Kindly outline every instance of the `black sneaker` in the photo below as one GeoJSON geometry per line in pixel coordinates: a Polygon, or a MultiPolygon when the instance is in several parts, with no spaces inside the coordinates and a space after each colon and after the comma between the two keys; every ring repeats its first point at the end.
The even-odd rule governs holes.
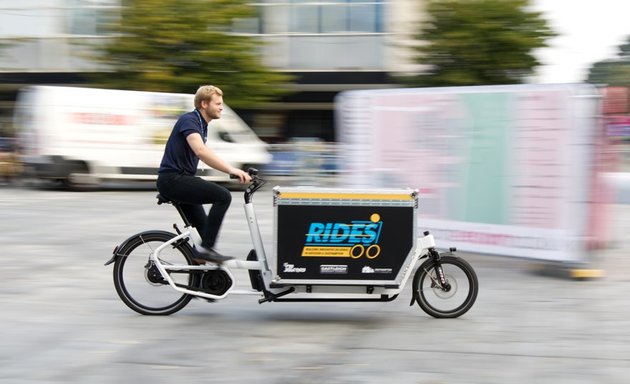
{"type": "Polygon", "coordinates": [[[210,247],[210,249],[202,247],[196,248],[198,247],[193,247],[193,260],[200,264],[204,264],[207,262],[211,262],[215,263],[220,264],[228,260],[234,259],[230,256],[225,256],[220,254],[210,247]]]}

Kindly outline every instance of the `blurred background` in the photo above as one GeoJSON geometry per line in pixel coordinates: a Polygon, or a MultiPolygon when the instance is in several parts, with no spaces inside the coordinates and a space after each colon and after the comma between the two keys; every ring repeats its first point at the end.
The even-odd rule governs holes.
{"type": "MultiPolygon", "coordinates": [[[[512,223],[519,211],[544,210],[537,217],[515,219],[540,228],[543,215],[552,215],[553,201],[588,201],[579,209],[602,212],[591,207],[624,197],[610,186],[624,184],[630,167],[630,124],[628,88],[630,84],[630,30],[619,16],[628,7],[618,0],[574,7],[543,0],[412,1],[400,0],[267,1],[83,0],[31,0],[19,3],[0,0],[0,175],[7,185],[55,184],[72,188],[97,185],[107,181],[153,181],[164,143],[177,116],[190,108],[190,96],[199,85],[209,83],[222,87],[228,107],[224,119],[214,122],[209,145],[237,167],[260,167],[266,175],[287,184],[384,186],[405,183],[428,192],[429,205],[447,204],[458,214],[430,214],[433,218],[461,221],[473,210],[496,204],[497,195],[482,193],[476,184],[509,191],[500,200],[518,200],[519,193],[528,190],[529,198],[548,201],[528,206],[505,203],[503,218],[485,219],[486,224],[512,223]],[[544,168],[552,163],[567,183],[549,189],[544,168]],[[550,83],[586,84],[560,95],[546,85],[550,83]],[[422,152],[430,146],[453,153],[450,159],[437,159],[438,152],[422,152]],[[482,173],[488,164],[507,163],[513,166],[482,173]],[[596,26],[585,35],[581,26],[586,21],[596,26]],[[547,148],[538,146],[552,137],[559,139],[547,148]],[[395,131],[398,144],[384,142],[395,131]],[[438,180],[430,176],[441,172],[450,174],[438,180]],[[468,198],[456,194],[456,189],[468,191],[468,198]],[[381,101],[396,111],[382,111],[381,101]],[[347,102],[358,97],[372,102],[347,102]],[[367,159],[381,159],[367,167],[367,159]],[[578,177],[567,171],[576,166],[578,177]],[[413,178],[399,179],[402,171],[413,178]],[[481,182],[469,184],[473,175],[481,182]]],[[[594,220],[605,223],[605,215],[582,214],[581,237],[594,220]]],[[[199,175],[227,183],[224,176],[200,165],[199,175]]]]}
{"type": "MultiPolygon", "coordinates": [[[[93,187],[108,181],[154,181],[166,137],[178,115],[191,108],[190,96],[201,83],[221,86],[229,109],[222,120],[214,121],[208,144],[237,167],[260,167],[266,175],[287,184],[384,187],[402,185],[423,189],[429,217],[457,222],[508,224],[566,229],[569,222],[582,224],[569,235],[583,238],[596,226],[599,234],[589,243],[605,243],[601,205],[625,196],[613,187],[625,184],[630,166],[630,127],[628,87],[630,83],[630,30],[619,16],[628,8],[623,1],[610,1],[573,7],[543,0],[411,1],[401,0],[265,1],[85,0],[33,0],[22,2],[0,1],[0,173],[5,183],[24,186],[51,182],[69,188],[93,187]],[[555,219],[554,204],[577,203],[584,215],[555,219]],[[549,83],[586,84],[581,88],[548,88],[549,83]],[[597,26],[586,34],[581,27],[585,21],[597,26]],[[547,184],[552,176],[564,183],[547,184]],[[492,164],[509,164],[500,170],[492,164]],[[381,102],[393,110],[383,111],[381,102]]],[[[200,176],[227,183],[226,176],[200,165],[200,176]]]]}
{"type": "MultiPolygon", "coordinates": [[[[325,158],[316,170],[327,174],[336,166],[333,160],[338,139],[334,97],[347,90],[439,86],[462,86],[527,83],[588,82],[602,89],[609,86],[628,87],[628,29],[620,18],[626,3],[614,0],[571,7],[551,1],[386,1],[336,0],[323,2],[304,0],[251,2],[236,0],[215,3],[211,1],[33,0],[17,3],[5,0],[0,1],[0,131],[3,149],[21,146],[18,133],[23,129],[15,117],[20,91],[30,85],[53,85],[183,93],[192,94],[199,84],[212,83],[225,89],[227,102],[261,139],[270,144],[274,157],[270,172],[292,174],[286,165],[315,152],[325,158]],[[587,33],[581,26],[585,23],[595,26],[587,33]]],[[[610,134],[618,138],[617,151],[626,153],[623,136],[627,134],[627,98],[620,90],[616,109],[609,110],[610,134]]],[[[6,176],[20,171],[18,164],[3,172],[6,176]]]]}

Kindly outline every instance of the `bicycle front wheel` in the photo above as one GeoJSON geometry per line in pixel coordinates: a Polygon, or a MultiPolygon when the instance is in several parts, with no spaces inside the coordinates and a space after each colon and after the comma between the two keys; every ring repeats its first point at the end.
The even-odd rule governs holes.
{"type": "Polygon", "coordinates": [[[478,281],[475,271],[469,263],[459,257],[451,256],[442,256],[439,261],[446,280],[446,285],[442,286],[436,271],[436,260],[426,260],[418,269],[414,277],[413,285],[414,293],[420,307],[428,314],[437,318],[453,318],[461,316],[469,310],[475,302],[478,292],[478,281]]]}
{"type": "MultiPolygon", "coordinates": [[[[143,315],[169,315],[182,309],[190,302],[192,296],[174,290],[162,276],[149,257],[157,248],[173,238],[175,234],[163,231],[148,231],[136,235],[126,241],[118,253],[113,270],[114,285],[120,298],[129,308],[143,315]]],[[[164,264],[179,265],[193,264],[190,248],[184,243],[179,242],[160,251],[159,260],[164,264]]],[[[168,275],[177,284],[188,286],[197,286],[197,276],[185,271],[174,271],[168,275]]]]}

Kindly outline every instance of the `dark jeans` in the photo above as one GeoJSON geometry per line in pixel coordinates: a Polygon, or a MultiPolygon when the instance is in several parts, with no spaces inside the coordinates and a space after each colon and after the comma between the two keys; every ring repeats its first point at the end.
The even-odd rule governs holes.
{"type": "Polygon", "coordinates": [[[220,185],[204,180],[199,177],[176,173],[159,173],[157,181],[157,190],[164,196],[180,204],[186,217],[190,222],[199,232],[202,239],[202,246],[209,248],[214,247],[218,233],[225,215],[230,205],[232,196],[228,189],[220,185]],[[212,204],[207,216],[202,204],[212,204]]]}

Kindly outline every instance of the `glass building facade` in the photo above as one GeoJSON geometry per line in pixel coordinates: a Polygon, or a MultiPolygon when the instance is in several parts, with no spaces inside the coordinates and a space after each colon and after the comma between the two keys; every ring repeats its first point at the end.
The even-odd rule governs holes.
{"type": "MultiPolygon", "coordinates": [[[[333,139],[333,103],[335,95],[342,90],[382,87],[388,86],[388,75],[409,69],[409,53],[405,46],[411,39],[414,23],[421,11],[418,0],[259,0],[252,3],[256,11],[256,17],[234,21],[232,33],[245,34],[263,41],[261,53],[264,63],[275,69],[295,74],[297,81],[293,86],[295,94],[263,111],[250,111],[249,121],[254,127],[259,122],[283,122],[270,129],[269,136],[314,136],[329,140],[333,139]]],[[[108,38],[112,32],[111,26],[119,22],[123,0],[0,0],[0,88],[0,117],[10,114],[11,99],[22,85],[30,83],[54,83],[69,84],[80,82],[80,73],[103,70],[90,57],[90,46],[108,38]]]]}

